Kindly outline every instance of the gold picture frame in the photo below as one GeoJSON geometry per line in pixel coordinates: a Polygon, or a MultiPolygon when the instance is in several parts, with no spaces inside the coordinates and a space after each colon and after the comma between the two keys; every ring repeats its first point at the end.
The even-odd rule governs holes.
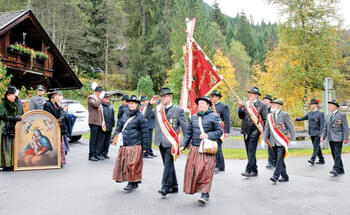
{"type": "Polygon", "coordinates": [[[21,121],[17,122],[15,129],[14,148],[14,171],[25,170],[29,170],[52,169],[61,168],[61,130],[57,119],[51,114],[42,110],[33,110],[24,114],[21,121]]]}

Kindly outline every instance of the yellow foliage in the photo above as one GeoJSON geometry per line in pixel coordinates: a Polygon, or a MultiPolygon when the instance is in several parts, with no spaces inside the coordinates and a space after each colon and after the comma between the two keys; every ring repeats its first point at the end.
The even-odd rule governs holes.
{"type": "MultiPolygon", "coordinates": [[[[266,71],[263,71],[260,65],[255,65],[254,67],[256,86],[260,88],[262,95],[270,94],[273,97],[278,97],[283,99],[285,104],[283,105],[283,109],[290,112],[291,115],[295,116],[302,115],[303,113],[304,86],[305,82],[304,79],[300,79],[297,75],[303,74],[305,72],[300,65],[301,63],[289,57],[291,52],[297,53],[297,51],[291,47],[278,47],[273,51],[268,53],[265,61],[265,65],[266,71]]],[[[309,90],[309,98],[316,98],[320,99],[322,94],[321,90],[309,90]]]]}
{"type": "MultiPolygon", "coordinates": [[[[222,75],[232,88],[236,88],[238,85],[238,83],[235,77],[235,69],[232,65],[228,57],[224,56],[224,54],[219,50],[217,50],[215,55],[214,56],[214,63],[221,75],[222,75]]],[[[221,91],[221,93],[223,96],[223,101],[225,101],[232,93],[224,83],[221,83],[217,88],[217,90],[221,91]]]]}

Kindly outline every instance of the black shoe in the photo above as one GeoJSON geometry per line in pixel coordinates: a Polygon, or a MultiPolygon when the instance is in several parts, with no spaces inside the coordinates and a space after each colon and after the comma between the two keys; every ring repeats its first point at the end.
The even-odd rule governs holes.
{"type": "Polygon", "coordinates": [[[199,199],[198,200],[201,204],[205,205],[208,201],[209,197],[209,193],[202,193],[199,199]]]}
{"type": "Polygon", "coordinates": [[[144,154],[143,157],[146,158],[153,159],[153,157],[148,154],[144,154]]]}
{"type": "Polygon", "coordinates": [[[346,173],[343,171],[338,172],[339,175],[342,175],[346,173]]]}
{"type": "Polygon", "coordinates": [[[338,172],[334,170],[330,171],[330,174],[333,174],[333,176],[338,176],[338,172]]]}
{"type": "Polygon", "coordinates": [[[220,169],[219,171],[219,168],[215,168],[214,173],[215,174],[219,173],[220,169]]]}
{"type": "Polygon", "coordinates": [[[138,183],[137,182],[133,182],[132,184],[131,182],[130,192],[138,188],[138,183]]]}
{"type": "Polygon", "coordinates": [[[166,192],[170,194],[171,193],[178,193],[178,188],[174,187],[172,188],[171,188],[166,192]]]}
{"type": "Polygon", "coordinates": [[[132,185],[133,187],[132,183],[129,182],[126,187],[123,188],[123,190],[127,191],[131,191],[132,189],[132,185]]]}
{"type": "Polygon", "coordinates": [[[106,159],[110,159],[111,158],[107,155],[104,155],[105,160],[106,159]]]}
{"type": "Polygon", "coordinates": [[[275,183],[279,180],[277,178],[273,177],[271,177],[270,180],[271,181],[274,183],[275,183]]]}
{"type": "Polygon", "coordinates": [[[314,164],[325,164],[325,161],[319,161],[314,164]]]}
{"type": "Polygon", "coordinates": [[[306,161],[312,165],[314,165],[314,161],[310,160],[306,161]]]}
{"type": "Polygon", "coordinates": [[[3,167],[3,171],[13,171],[14,169],[14,167],[3,167]]]}
{"type": "Polygon", "coordinates": [[[289,181],[289,177],[283,177],[277,181],[281,182],[288,182],[289,181]]]}
{"type": "Polygon", "coordinates": [[[95,157],[99,160],[105,160],[104,156],[98,155],[95,157]]]}
{"type": "Polygon", "coordinates": [[[152,157],[156,157],[158,156],[152,153],[150,154],[152,157]]]}
{"type": "Polygon", "coordinates": [[[269,162],[266,166],[266,168],[271,169],[275,167],[270,163],[269,162]]]}
{"type": "Polygon", "coordinates": [[[165,196],[169,193],[164,189],[163,188],[159,190],[158,193],[159,193],[163,196],[161,197],[167,197],[165,196]]]}
{"type": "Polygon", "coordinates": [[[92,157],[90,157],[89,160],[92,161],[98,161],[100,159],[98,159],[94,156],[92,157]]]}
{"type": "Polygon", "coordinates": [[[250,177],[250,173],[248,172],[244,172],[240,174],[245,177],[250,177]]]}
{"type": "Polygon", "coordinates": [[[249,177],[257,177],[258,175],[258,173],[256,172],[251,172],[249,175],[249,177]]]}

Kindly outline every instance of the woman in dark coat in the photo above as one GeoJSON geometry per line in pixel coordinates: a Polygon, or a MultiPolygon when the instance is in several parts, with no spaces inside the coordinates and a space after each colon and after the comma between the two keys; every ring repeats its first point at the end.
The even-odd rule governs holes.
{"type": "Polygon", "coordinates": [[[14,87],[8,87],[1,104],[0,105],[0,120],[4,123],[1,131],[0,154],[0,167],[5,171],[13,170],[14,162],[14,142],[15,128],[16,122],[21,121],[21,111],[19,106],[17,102],[16,103],[16,98],[15,94],[17,89],[14,87]]]}
{"type": "Polygon", "coordinates": [[[184,135],[184,138],[181,145],[181,151],[191,143],[191,148],[187,159],[184,176],[184,192],[187,194],[193,194],[197,192],[202,192],[198,202],[206,204],[208,199],[215,168],[216,158],[216,154],[208,154],[200,151],[200,147],[202,140],[207,139],[214,141],[219,142],[220,138],[223,133],[222,127],[220,124],[220,117],[209,108],[212,104],[208,97],[204,96],[195,100],[198,106],[198,113],[192,116],[187,129],[184,135]],[[199,118],[201,117],[204,134],[201,133],[199,122],[199,118]]]}
{"type": "Polygon", "coordinates": [[[60,98],[59,92],[55,91],[51,91],[47,93],[49,99],[44,105],[44,110],[50,113],[57,119],[61,129],[61,163],[62,167],[66,162],[66,150],[65,143],[64,138],[65,140],[65,135],[67,135],[68,131],[66,123],[66,119],[64,110],[58,105],[58,103],[60,98]]]}
{"type": "Polygon", "coordinates": [[[113,136],[117,134],[122,135],[122,144],[118,152],[117,158],[114,170],[113,176],[113,180],[119,183],[127,181],[128,183],[124,190],[130,192],[137,188],[142,179],[143,157],[142,148],[148,146],[150,140],[148,134],[148,128],[147,121],[139,110],[140,102],[134,94],[128,100],[128,111],[125,112],[120,120],[118,120],[117,125],[115,132],[113,136]]]}

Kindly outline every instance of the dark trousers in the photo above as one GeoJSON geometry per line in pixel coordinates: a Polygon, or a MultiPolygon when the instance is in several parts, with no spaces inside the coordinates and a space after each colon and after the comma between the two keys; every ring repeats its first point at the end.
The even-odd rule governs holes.
{"type": "Polygon", "coordinates": [[[313,153],[311,159],[314,162],[316,158],[316,156],[318,157],[319,161],[323,162],[324,160],[323,153],[322,155],[322,150],[320,146],[320,137],[318,136],[311,136],[311,138],[313,146],[313,153]]]}
{"type": "Polygon", "coordinates": [[[256,159],[256,154],[257,146],[260,134],[261,133],[257,130],[255,130],[249,135],[248,136],[246,140],[245,138],[245,145],[248,159],[248,163],[246,167],[246,172],[250,173],[251,172],[257,173],[258,172],[257,168],[256,159]]]}
{"type": "Polygon", "coordinates": [[[223,143],[221,142],[219,143],[218,144],[218,150],[216,154],[216,166],[214,166],[220,170],[220,171],[224,171],[225,169],[225,163],[223,154],[222,149],[222,145],[223,143]]]}
{"type": "Polygon", "coordinates": [[[104,156],[108,155],[109,149],[111,138],[111,132],[113,131],[109,131],[103,132],[102,130],[100,140],[101,140],[99,146],[98,153],[97,151],[98,155],[100,155],[104,156]]]}
{"type": "Polygon", "coordinates": [[[172,188],[178,188],[178,186],[175,169],[173,157],[171,154],[171,147],[168,148],[164,148],[161,144],[159,147],[163,163],[164,167],[162,181],[162,189],[163,189],[167,191],[172,188]]]}
{"type": "Polygon", "coordinates": [[[145,150],[146,150],[146,153],[144,154],[153,155],[152,145],[153,137],[153,128],[151,129],[149,129],[149,136],[150,140],[149,144],[145,150]]]}
{"type": "Polygon", "coordinates": [[[276,166],[276,155],[273,150],[269,145],[268,147],[268,151],[267,149],[268,153],[268,163],[273,166],[276,166]]]}
{"type": "Polygon", "coordinates": [[[101,134],[101,126],[100,126],[89,124],[90,129],[90,133],[89,150],[89,158],[90,158],[97,155],[98,150],[99,142],[101,142],[100,138],[101,134]]]}
{"type": "Polygon", "coordinates": [[[331,149],[332,155],[334,162],[333,170],[335,170],[338,174],[344,173],[344,169],[343,164],[341,157],[343,143],[341,142],[329,142],[330,147],[331,149]]]}
{"type": "Polygon", "coordinates": [[[286,171],[286,166],[284,161],[285,151],[284,147],[280,146],[277,146],[273,147],[274,152],[276,155],[277,160],[276,161],[276,168],[274,172],[273,177],[277,179],[281,176],[284,178],[289,178],[289,177],[286,171]]]}

